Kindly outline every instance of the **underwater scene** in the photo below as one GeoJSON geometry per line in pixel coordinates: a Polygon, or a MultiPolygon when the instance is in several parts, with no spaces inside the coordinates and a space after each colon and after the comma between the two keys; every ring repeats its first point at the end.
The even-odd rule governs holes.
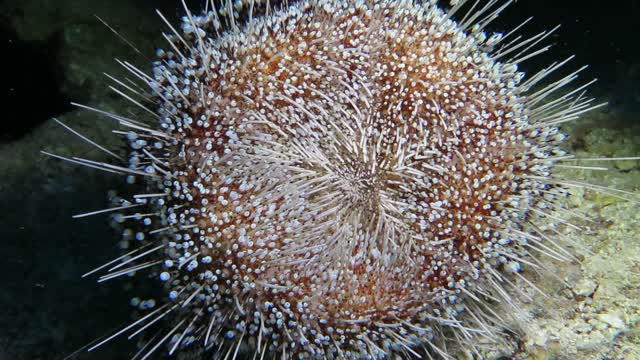
{"type": "Polygon", "coordinates": [[[0,215],[4,281],[0,294],[0,360],[143,359],[640,359],[640,43],[637,36],[640,1],[624,0],[613,3],[571,0],[97,0],[0,0],[4,98],[0,134],[0,215]]]}

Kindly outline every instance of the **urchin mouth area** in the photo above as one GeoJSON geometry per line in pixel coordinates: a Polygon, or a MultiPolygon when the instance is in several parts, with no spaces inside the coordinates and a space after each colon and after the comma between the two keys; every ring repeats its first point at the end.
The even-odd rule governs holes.
{"type": "Polygon", "coordinates": [[[376,213],[380,205],[380,192],[383,185],[379,175],[361,165],[344,169],[338,173],[338,187],[342,196],[352,207],[357,208],[366,213],[376,213]]]}

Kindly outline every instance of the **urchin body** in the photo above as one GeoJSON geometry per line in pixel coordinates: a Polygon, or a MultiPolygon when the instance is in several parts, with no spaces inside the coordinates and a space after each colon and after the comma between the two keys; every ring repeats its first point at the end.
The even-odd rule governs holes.
{"type": "Polygon", "coordinates": [[[148,344],[154,350],[166,342],[171,354],[188,347],[237,355],[241,350],[294,358],[381,358],[395,354],[411,357],[421,351],[447,356],[438,346],[446,336],[465,342],[495,335],[496,318],[477,303],[502,297],[502,271],[520,272],[520,260],[529,256],[529,246],[545,237],[538,223],[566,192],[552,176],[553,159],[564,154],[557,147],[562,138],[555,125],[585,109],[586,102],[561,101],[540,106],[541,97],[558,86],[531,95],[527,93],[544,75],[522,83],[523,74],[517,71],[518,59],[505,60],[516,48],[502,47],[502,35],[486,36],[482,31],[485,24],[473,19],[459,24],[432,2],[315,0],[297,2],[224,33],[217,12],[186,16],[182,33],[170,37],[171,48],[160,52],[151,77],[139,75],[151,86],[160,127],[140,127],[130,137],[132,148],[129,169],[144,178],[151,194],[136,199],[150,208],[149,216],[139,215],[142,229],[132,236],[142,243],[143,263],[128,272],[154,266],[168,294],[144,321],[167,320],[168,330],[148,344]]]}

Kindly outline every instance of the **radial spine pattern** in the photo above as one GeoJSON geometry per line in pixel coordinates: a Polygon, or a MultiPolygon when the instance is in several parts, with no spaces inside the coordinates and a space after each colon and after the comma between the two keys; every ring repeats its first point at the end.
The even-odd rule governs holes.
{"type": "Polygon", "coordinates": [[[553,101],[542,102],[573,79],[575,74],[532,92],[532,88],[561,64],[554,65],[524,80],[517,64],[538,50],[532,49],[545,35],[513,42],[501,34],[485,35],[484,28],[507,4],[494,1],[479,4],[458,22],[451,19],[462,3],[445,12],[433,2],[366,0],[357,1],[309,0],[270,9],[269,15],[256,15],[266,6],[255,2],[256,16],[242,23],[231,15],[232,7],[185,15],[181,31],[168,36],[171,46],[159,53],[150,77],[125,62],[125,66],[151,87],[155,108],[141,105],[155,115],[158,126],[128,122],[131,147],[129,170],[144,179],[150,194],[137,197],[137,204],[149,207],[136,229],[126,230],[125,235],[142,246],[124,260],[128,267],[101,279],[151,267],[168,294],[135,325],[163,320],[167,329],[147,343],[145,358],[164,343],[172,354],[186,349],[218,352],[221,357],[244,353],[291,358],[381,358],[397,354],[407,358],[423,354],[447,357],[445,338],[456,339],[471,349],[499,333],[500,318],[486,303],[509,300],[506,272],[519,277],[522,263],[536,262],[529,251],[550,247],[540,225],[566,192],[552,173],[553,162],[564,155],[557,145],[563,140],[555,125],[572,119],[590,107],[590,102],[570,93],[553,101]]]}

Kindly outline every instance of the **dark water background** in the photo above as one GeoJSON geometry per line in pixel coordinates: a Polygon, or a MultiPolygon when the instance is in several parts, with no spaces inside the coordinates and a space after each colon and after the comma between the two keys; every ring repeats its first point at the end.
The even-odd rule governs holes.
{"type": "MultiPolygon", "coordinates": [[[[80,154],[87,150],[71,136],[52,124],[49,118],[57,116],[71,122],[89,121],[86,131],[105,125],[91,125],[91,117],[76,110],[69,102],[73,101],[117,109],[122,101],[107,91],[107,82],[101,72],[118,72],[114,57],[130,60],[144,69],[148,60],[135,53],[95,18],[95,13],[121,32],[147,56],[153,58],[153,48],[164,44],[158,34],[165,29],[153,10],[159,8],[172,20],[182,13],[178,0],[134,0],[91,1],[83,0],[5,0],[0,3],[0,55],[5,63],[0,68],[1,105],[0,123],[0,256],[0,359],[61,359],[86,343],[129,320],[128,300],[137,294],[126,281],[114,281],[98,286],[93,279],[80,279],[81,274],[117,255],[116,237],[103,216],[74,220],[71,214],[102,208],[106,205],[106,192],[111,189],[124,190],[122,179],[52,161],[39,154],[40,149],[72,150],[80,154]]],[[[630,127],[640,121],[640,45],[637,31],[640,14],[640,1],[519,0],[492,26],[492,30],[508,30],[530,16],[535,16],[523,33],[531,34],[563,24],[550,41],[556,44],[551,51],[525,64],[523,68],[528,71],[575,54],[576,58],[568,70],[590,63],[581,79],[599,78],[598,83],[591,88],[591,95],[609,102],[610,122],[589,125],[602,126],[630,127]]],[[[133,347],[125,341],[116,341],[97,353],[79,355],[80,359],[126,359],[133,347]]],[[[198,1],[188,1],[194,9],[199,7],[198,1]]]]}

